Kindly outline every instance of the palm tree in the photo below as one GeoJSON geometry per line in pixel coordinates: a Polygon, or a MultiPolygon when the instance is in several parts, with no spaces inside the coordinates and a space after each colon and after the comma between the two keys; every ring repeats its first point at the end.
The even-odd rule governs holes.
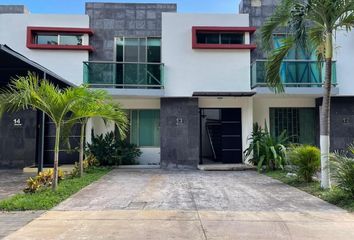
{"type": "Polygon", "coordinates": [[[73,124],[80,123],[81,127],[80,132],[79,164],[80,170],[80,178],[83,174],[84,147],[85,132],[86,126],[88,121],[90,117],[94,117],[96,116],[101,117],[107,124],[107,121],[113,122],[117,127],[118,133],[121,138],[125,138],[126,134],[128,120],[126,115],[120,108],[119,104],[114,103],[105,90],[92,90],[85,92],[86,96],[86,101],[76,105],[72,109],[72,114],[70,118],[65,123],[68,129],[72,128],[73,124]]]}
{"type": "MultiPolygon", "coordinates": [[[[0,94],[1,98],[0,109],[0,114],[6,111],[10,111],[10,112],[27,109],[41,110],[43,112],[53,121],[56,130],[54,152],[54,173],[52,186],[53,190],[56,190],[58,181],[58,170],[59,156],[60,140],[64,137],[60,135],[72,122],[76,122],[82,119],[96,116],[100,113],[104,113],[102,109],[105,103],[100,101],[96,101],[97,106],[92,106],[94,93],[89,93],[89,91],[86,87],[82,87],[61,89],[46,80],[39,80],[38,76],[30,72],[27,76],[21,76],[11,82],[7,88],[1,90],[0,94]],[[85,107],[86,111],[78,111],[77,109],[84,106],[86,103],[90,103],[90,107],[85,107]]],[[[122,114],[116,113],[111,119],[116,120],[122,114]]],[[[107,107],[106,112],[112,114],[113,114],[113,110],[107,107]]],[[[127,118],[123,118],[120,122],[124,123],[127,118]]],[[[118,111],[118,109],[114,107],[114,111],[118,111]]]]}
{"type": "Polygon", "coordinates": [[[265,23],[261,30],[262,37],[262,41],[266,50],[271,50],[273,32],[280,27],[286,28],[288,33],[286,37],[283,41],[281,47],[271,51],[268,60],[266,74],[266,80],[269,86],[277,92],[283,92],[284,88],[281,81],[279,72],[283,60],[291,49],[296,48],[303,49],[310,52],[315,51],[320,67],[325,61],[325,80],[323,86],[324,90],[322,104],[322,109],[320,115],[320,136],[321,158],[321,187],[326,189],[331,187],[329,170],[330,116],[330,107],[332,70],[333,44],[335,33],[340,30],[349,31],[354,27],[354,0],[283,0],[277,8],[274,13],[265,23]]]}

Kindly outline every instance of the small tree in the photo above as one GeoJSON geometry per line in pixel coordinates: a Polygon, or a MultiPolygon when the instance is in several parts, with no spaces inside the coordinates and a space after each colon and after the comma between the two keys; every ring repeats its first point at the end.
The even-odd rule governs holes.
{"type": "Polygon", "coordinates": [[[333,42],[336,31],[341,30],[350,31],[354,26],[354,0],[283,0],[274,13],[267,21],[261,29],[262,35],[262,41],[266,50],[270,50],[272,45],[272,33],[279,27],[286,27],[288,34],[282,43],[281,47],[272,51],[269,57],[269,63],[267,64],[266,79],[269,86],[277,92],[283,92],[284,88],[279,74],[282,61],[293,47],[311,50],[309,46],[313,46],[318,58],[319,66],[325,61],[325,72],[324,91],[320,116],[320,135],[321,157],[321,186],[324,188],[330,188],[329,160],[330,112],[330,106],[333,50],[334,46],[333,42]]]}
{"type": "Polygon", "coordinates": [[[65,123],[68,129],[71,129],[72,125],[76,123],[81,123],[80,136],[79,164],[80,170],[80,177],[83,173],[84,147],[85,131],[87,123],[90,117],[101,117],[105,122],[109,121],[114,123],[117,127],[119,133],[119,137],[125,138],[126,134],[128,120],[125,113],[120,108],[119,104],[114,103],[105,90],[88,90],[85,92],[86,96],[86,101],[76,105],[72,109],[72,114],[69,119],[65,123]]]}
{"type": "Polygon", "coordinates": [[[58,182],[58,175],[59,153],[61,135],[65,128],[80,120],[91,117],[96,116],[100,113],[107,113],[107,118],[109,113],[113,120],[122,124],[121,130],[125,128],[126,119],[117,108],[112,105],[106,107],[104,102],[99,100],[94,102],[94,97],[97,94],[92,93],[84,86],[75,88],[69,87],[64,89],[60,89],[56,86],[44,79],[40,80],[35,74],[30,73],[26,76],[22,76],[15,79],[9,84],[7,88],[1,90],[0,94],[1,98],[0,109],[0,115],[6,111],[10,112],[27,109],[41,110],[52,120],[55,126],[54,167],[54,173],[52,189],[56,190],[58,182]],[[87,105],[84,110],[79,111],[78,108],[84,108],[85,104],[87,105]],[[116,118],[122,117],[121,121],[116,118]]]}

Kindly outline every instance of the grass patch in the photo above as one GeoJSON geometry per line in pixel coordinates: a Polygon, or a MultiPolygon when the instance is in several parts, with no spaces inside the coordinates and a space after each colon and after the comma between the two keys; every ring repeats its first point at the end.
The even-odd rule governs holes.
{"type": "Polygon", "coordinates": [[[279,170],[275,171],[269,171],[264,174],[268,176],[278,180],[289,185],[297,188],[308,193],[317,197],[325,201],[354,213],[354,198],[349,194],[338,188],[333,186],[331,190],[324,190],[320,187],[320,183],[316,181],[315,182],[307,183],[301,181],[295,177],[287,177],[287,172],[279,170]]]}
{"type": "Polygon", "coordinates": [[[35,193],[31,194],[27,194],[21,193],[15,195],[9,198],[0,201],[0,210],[11,211],[38,210],[49,210],[63,201],[86,186],[97,180],[110,171],[110,168],[99,167],[88,170],[82,178],[67,178],[61,181],[59,184],[56,192],[54,192],[50,189],[44,189],[35,193]]]}

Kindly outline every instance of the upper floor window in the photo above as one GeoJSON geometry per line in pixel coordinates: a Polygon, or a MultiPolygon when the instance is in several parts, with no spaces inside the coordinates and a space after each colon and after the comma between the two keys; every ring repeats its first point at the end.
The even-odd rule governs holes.
{"type": "Polygon", "coordinates": [[[94,33],[88,28],[62,28],[40,27],[27,27],[27,47],[31,49],[48,49],[71,50],[87,50],[92,51],[93,47],[89,45],[89,40],[88,42],[89,35],[94,33]]]}
{"type": "Polygon", "coordinates": [[[235,33],[229,32],[231,33],[227,33],[201,32],[197,32],[197,43],[200,44],[244,44],[244,33],[235,33]]]}
{"type": "Polygon", "coordinates": [[[83,45],[83,35],[77,35],[69,34],[71,35],[64,34],[42,33],[38,33],[34,35],[34,42],[37,44],[57,45],[68,45],[79,46],[83,45]]]}
{"type": "MultiPolygon", "coordinates": [[[[315,51],[311,51],[311,49],[305,49],[299,46],[294,46],[296,47],[291,48],[285,57],[286,60],[296,59],[301,60],[317,60],[316,54],[315,51]]],[[[273,46],[275,49],[279,48],[285,44],[283,42],[286,37],[286,34],[280,34],[276,33],[278,34],[273,34],[273,46]]]]}
{"type": "Polygon", "coordinates": [[[257,29],[250,27],[208,27],[205,26],[201,27],[192,27],[192,48],[197,49],[253,49],[257,47],[253,44],[249,44],[250,38],[250,34],[254,32],[257,29]]]}

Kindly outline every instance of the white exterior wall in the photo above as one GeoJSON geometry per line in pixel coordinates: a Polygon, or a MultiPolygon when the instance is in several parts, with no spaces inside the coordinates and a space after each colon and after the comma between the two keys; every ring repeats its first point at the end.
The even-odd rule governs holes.
{"type": "MultiPolygon", "coordinates": [[[[165,65],[165,97],[174,96],[181,97],[192,96],[193,92],[198,91],[250,91],[250,50],[234,50],[212,49],[192,49],[192,26],[199,26],[240,27],[249,27],[249,18],[247,14],[194,14],[162,13],[162,61],[165,65]]],[[[249,34],[245,34],[245,43],[249,43],[249,34]]]]}
{"type": "MultiPolygon", "coordinates": [[[[82,50],[52,50],[32,49],[26,48],[27,30],[27,26],[46,27],[59,27],[82,28],[89,28],[89,17],[86,15],[71,15],[39,14],[0,14],[0,44],[5,44],[14,50],[43,66],[76,85],[82,84],[83,80],[83,61],[88,61],[88,51],[82,50]]],[[[83,43],[88,42],[88,35],[83,38],[83,43]]]]}
{"type": "Polygon", "coordinates": [[[300,97],[302,96],[297,97],[285,96],[287,97],[275,96],[264,97],[258,96],[260,97],[254,97],[253,102],[253,121],[264,127],[265,120],[266,121],[269,128],[270,121],[269,118],[269,108],[276,107],[295,107],[299,108],[304,107],[304,108],[309,107],[315,107],[315,98],[313,97],[300,97]]]}
{"type": "Polygon", "coordinates": [[[247,149],[249,144],[247,140],[250,135],[252,131],[253,123],[253,97],[225,97],[221,99],[208,97],[204,98],[199,98],[199,108],[241,108],[242,128],[242,150],[247,149]]]}
{"type": "Polygon", "coordinates": [[[354,95],[354,77],[353,73],[354,65],[354,31],[347,33],[343,31],[337,33],[336,45],[337,71],[337,79],[339,90],[339,95],[354,95]]]}

